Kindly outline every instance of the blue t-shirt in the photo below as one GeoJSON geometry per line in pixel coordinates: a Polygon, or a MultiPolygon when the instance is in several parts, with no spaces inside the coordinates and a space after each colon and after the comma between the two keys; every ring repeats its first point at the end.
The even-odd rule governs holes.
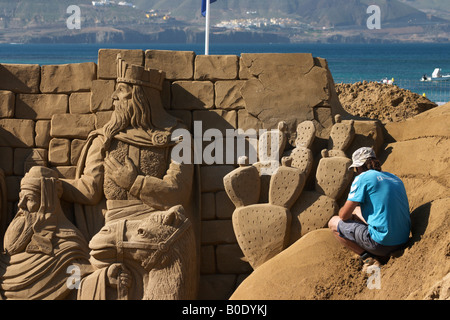
{"type": "Polygon", "coordinates": [[[387,172],[381,172],[374,170],[369,170],[355,177],[353,182],[347,200],[360,203],[362,214],[368,225],[369,233],[373,240],[382,245],[390,246],[404,244],[409,238],[411,225],[408,199],[403,182],[396,176],[387,172]]]}

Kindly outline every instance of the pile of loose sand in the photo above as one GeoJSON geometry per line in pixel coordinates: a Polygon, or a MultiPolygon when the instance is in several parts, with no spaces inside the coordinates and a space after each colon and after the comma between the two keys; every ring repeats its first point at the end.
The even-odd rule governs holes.
{"type": "Polygon", "coordinates": [[[394,85],[363,81],[350,84],[341,83],[335,85],[339,99],[344,109],[350,114],[364,118],[377,119],[384,123],[401,121],[428,110],[437,106],[437,105],[426,98],[422,96],[394,85]]]}
{"type": "Polygon", "coordinates": [[[404,181],[410,204],[412,224],[412,235],[405,249],[380,268],[381,289],[370,289],[366,283],[370,276],[361,270],[361,264],[355,255],[338,244],[328,229],[321,229],[309,233],[285,250],[255,270],[235,291],[230,299],[284,299],[288,300],[315,299],[450,299],[450,168],[448,164],[450,159],[450,102],[403,121],[388,123],[385,127],[388,135],[379,156],[383,164],[383,170],[396,174],[404,181]]]}

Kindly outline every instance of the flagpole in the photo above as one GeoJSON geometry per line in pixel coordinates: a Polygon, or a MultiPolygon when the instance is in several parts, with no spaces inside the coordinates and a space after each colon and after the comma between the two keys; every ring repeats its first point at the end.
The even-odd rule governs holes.
{"type": "Polygon", "coordinates": [[[205,37],[205,55],[209,55],[209,37],[210,19],[210,0],[206,0],[206,13],[205,37]]]}

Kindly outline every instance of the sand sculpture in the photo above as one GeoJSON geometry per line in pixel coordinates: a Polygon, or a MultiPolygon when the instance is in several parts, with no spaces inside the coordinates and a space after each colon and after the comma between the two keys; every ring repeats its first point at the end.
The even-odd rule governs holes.
{"type": "MultiPolygon", "coordinates": [[[[339,206],[337,202],[344,193],[351,181],[353,174],[348,168],[352,161],[346,156],[345,151],[350,145],[355,135],[354,124],[353,120],[342,122],[340,115],[335,115],[335,123],[332,127],[328,143],[328,149],[321,150],[321,157],[316,170],[315,191],[305,191],[294,205],[291,210],[293,218],[290,241],[291,244],[309,232],[324,227],[332,216],[337,214],[339,206]]],[[[304,140],[308,141],[312,140],[314,136],[310,128],[308,138],[304,140]]],[[[297,146],[292,153],[296,155],[297,146]]]]}
{"type": "MultiPolygon", "coordinates": [[[[0,164],[6,175],[0,175],[2,197],[1,236],[10,227],[5,240],[8,253],[2,263],[0,286],[3,298],[46,299],[159,299],[228,298],[239,279],[282,251],[294,241],[310,231],[324,226],[337,209],[337,202],[347,185],[347,171],[341,170],[349,160],[346,154],[354,133],[352,123],[334,116],[339,113],[348,119],[335,96],[332,78],[325,60],[306,54],[244,54],[240,56],[197,56],[192,52],[124,50],[101,49],[97,66],[93,63],[50,66],[0,64],[0,151],[5,155],[0,164]],[[11,243],[17,242],[13,236],[21,225],[32,225],[32,221],[19,213],[13,221],[22,176],[35,166],[53,168],[59,175],[53,182],[62,188],[60,206],[71,223],[70,230],[83,239],[76,250],[88,252],[83,261],[88,262],[82,273],[72,268],[51,273],[43,266],[24,263],[19,257],[55,259],[44,246],[42,253],[16,252],[11,243]],[[177,129],[186,128],[192,133],[194,121],[202,121],[205,129],[248,129],[277,128],[259,136],[258,161],[250,165],[246,157],[239,159],[239,167],[226,163],[194,165],[172,161],[171,152],[178,142],[170,136],[177,129]],[[41,284],[32,276],[27,283],[19,274],[20,270],[45,274],[48,280],[41,284]],[[51,283],[67,278],[67,286],[78,290],[60,292],[51,283]],[[320,149],[324,148],[328,147],[320,158],[320,149]],[[43,294],[36,292],[52,287],[43,294]],[[249,263],[242,261],[242,252],[249,263]]],[[[373,123],[363,130],[355,126],[360,136],[373,129],[373,123]]]]}
{"type": "MultiPolygon", "coordinates": [[[[304,121],[298,125],[297,130],[296,147],[281,158],[281,166],[271,174],[262,172],[262,168],[267,168],[274,159],[269,160],[267,155],[270,151],[259,148],[259,162],[249,166],[244,159],[240,167],[224,177],[225,190],[237,209],[233,213],[233,227],[239,244],[246,259],[254,269],[282,251],[290,244],[294,242],[307,233],[325,226],[330,218],[337,213],[338,206],[336,202],[346,189],[352,178],[352,173],[347,170],[352,161],[346,157],[345,151],[353,140],[354,134],[353,121],[342,123],[340,115],[336,115],[329,139],[329,150],[323,150],[316,174],[315,191],[303,191],[304,186],[313,165],[312,153],[310,149],[315,137],[315,127],[313,121],[304,121]],[[266,188],[268,201],[264,203],[266,188]],[[261,187],[269,181],[268,188],[261,187]]],[[[283,154],[286,143],[286,139],[283,129],[286,125],[281,121],[278,126],[277,134],[279,141],[279,154],[283,154]]],[[[259,145],[271,146],[266,142],[271,133],[267,132],[259,139],[259,145]]]]}
{"type": "Polygon", "coordinates": [[[0,289],[4,299],[62,299],[70,297],[73,292],[67,283],[69,267],[76,267],[80,278],[93,271],[89,262],[89,251],[87,242],[79,231],[65,216],[60,205],[60,199],[62,192],[62,186],[55,171],[49,168],[34,166],[23,178],[21,184],[21,198],[19,202],[19,211],[7,229],[4,239],[4,246],[6,253],[0,256],[0,264],[1,280],[0,289]]]}
{"type": "Polygon", "coordinates": [[[197,249],[189,216],[194,168],[191,163],[178,163],[171,160],[170,150],[177,142],[171,141],[171,131],[183,126],[180,121],[166,113],[162,106],[160,95],[165,74],[158,70],[146,70],[141,66],[127,64],[118,54],[117,61],[117,86],[113,96],[114,111],[109,122],[102,128],[91,132],[81,152],[75,179],[56,179],[57,174],[51,175],[45,167],[32,167],[22,181],[22,198],[18,204],[21,209],[5,233],[5,249],[7,253],[2,260],[1,290],[4,298],[43,299],[64,299],[73,287],[66,285],[68,265],[75,259],[83,259],[82,265],[93,273],[88,276],[86,271],[76,273],[80,280],[86,276],[78,290],[78,299],[191,299],[196,297],[198,265],[197,249]],[[56,196],[75,205],[75,227],[65,217],[56,196]],[[39,190],[41,194],[40,207],[25,204],[34,204],[39,190]],[[35,194],[31,195],[24,190],[32,190],[35,194]],[[110,293],[112,287],[116,289],[115,294],[110,293]],[[109,231],[115,229],[114,233],[105,232],[105,228],[109,231]]]}
{"type": "Polygon", "coordinates": [[[96,269],[95,272],[84,278],[81,282],[78,292],[78,299],[83,300],[101,299],[116,300],[155,300],[179,300],[194,299],[196,295],[196,262],[195,257],[196,247],[194,234],[190,220],[185,217],[183,206],[176,206],[166,211],[154,212],[145,219],[130,220],[121,218],[109,221],[92,239],[90,243],[91,253],[91,262],[96,269]]]}

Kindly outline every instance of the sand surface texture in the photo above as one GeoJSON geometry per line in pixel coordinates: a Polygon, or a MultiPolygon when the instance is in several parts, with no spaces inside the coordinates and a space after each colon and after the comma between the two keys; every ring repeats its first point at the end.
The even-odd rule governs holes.
{"type": "Polygon", "coordinates": [[[412,222],[412,231],[410,239],[405,249],[397,253],[385,264],[381,266],[378,288],[374,288],[373,275],[362,271],[362,265],[356,255],[338,244],[328,229],[322,229],[310,232],[279,254],[255,270],[250,276],[245,279],[234,293],[230,299],[262,299],[273,300],[284,299],[288,300],[311,299],[450,299],[450,144],[450,103],[424,111],[402,116],[404,120],[385,121],[385,142],[379,155],[383,170],[394,173],[404,181],[409,200],[412,222]]]}

